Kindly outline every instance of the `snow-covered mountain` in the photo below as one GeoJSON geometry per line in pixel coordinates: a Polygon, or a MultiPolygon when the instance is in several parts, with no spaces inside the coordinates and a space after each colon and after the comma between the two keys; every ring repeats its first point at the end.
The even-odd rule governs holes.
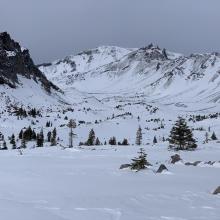
{"type": "Polygon", "coordinates": [[[189,56],[185,56],[176,53],[172,53],[152,45],[138,49],[124,49],[112,47],[103,47],[81,53],[75,56],[71,56],[61,60],[40,67],[40,70],[45,73],[50,80],[66,91],[70,91],[73,88],[86,92],[95,93],[143,93],[152,99],[156,99],[162,101],[189,102],[196,101],[217,103],[220,99],[220,91],[219,87],[220,79],[220,56],[218,53],[202,54],[193,54],[189,56]]]}
{"type": "Polygon", "coordinates": [[[112,46],[102,46],[91,50],[84,51],[76,55],[72,55],[60,60],[55,61],[52,63],[46,63],[39,66],[40,70],[45,73],[50,80],[61,86],[65,91],[67,87],[72,87],[75,78],[80,80],[84,79],[83,74],[96,69],[107,64],[117,61],[129,53],[136,49],[126,49],[118,47],[112,46]]]}

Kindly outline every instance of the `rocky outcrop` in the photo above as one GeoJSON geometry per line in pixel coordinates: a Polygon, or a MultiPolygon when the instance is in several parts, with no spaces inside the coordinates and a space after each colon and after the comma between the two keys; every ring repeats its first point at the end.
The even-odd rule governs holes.
{"type": "Polygon", "coordinates": [[[220,194],[220,186],[216,188],[216,190],[212,193],[215,195],[220,194]]]}
{"type": "Polygon", "coordinates": [[[12,88],[16,88],[19,84],[18,75],[22,76],[29,79],[33,79],[37,83],[41,83],[42,87],[48,92],[50,92],[51,88],[57,90],[59,90],[59,88],[49,81],[43,73],[36,66],[31,58],[28,50],[20,46],[19,43],[14,41],[7,32],[2,32],[4,33],[0,33],[0,84],[5,84],[11,87],[12,88]]]}
{"type": "Polygon", "coordinates": [[[181,155],[176,154],[171,156],[171,161],[169,161],[173,164],[176,164],[174,163],[178,162],[182,160],[180,156],[181,155]]]}
{"type": "Polygon", "coordinates": [[[156,172],[157,173],[162,173],[164,171],[168,171],[167,167],[163,164],[162,163],[156,172]]]}

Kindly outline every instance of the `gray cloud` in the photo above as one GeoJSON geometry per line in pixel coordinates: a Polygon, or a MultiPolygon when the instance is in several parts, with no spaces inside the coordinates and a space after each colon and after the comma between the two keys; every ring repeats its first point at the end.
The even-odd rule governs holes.
{"type": "Polygon", "coordinates": [[[219,11],[220,7],[220,0],[36,0],[0,0],[1,11],[0,16],[1,31],[7,31],[24,46],[30,49],[32,56],[36,63],[47,62],[70,54],[74,54],[85,49],[92,48],[101,45],[115,45],[125,47],[140,47],[148,44],[152,42],[170,50],[187,54],[194,52],[201,52],[220,51],[220,31],[219,27],[220,15],[219,11]]]}

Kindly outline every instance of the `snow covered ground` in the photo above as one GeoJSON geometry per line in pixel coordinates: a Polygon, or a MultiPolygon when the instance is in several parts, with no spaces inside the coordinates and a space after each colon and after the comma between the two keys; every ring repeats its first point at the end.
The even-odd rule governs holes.
{"type": "Polygon", "coordinates": [[[192,55],[188,57],[165,51],[153,46],[139,49],[126,49],[115,47],[101,47],[56,61],[51,64],[44,64],[40,68],[50,80],[62,89],[64,93],[54,91],[50,94],[43,90],[40,83],[19,76],[19,87],[13,89],[5,85],[0,85],[0,131],[4,136],[9,150],[0,152],[0,220],[31,220],[167,220],[220,220],[220,196],[211,194],[220,184],[220,141],[210,141],[205,144],[205,133],[210,138],[213,131],[220,140],[220,115],[219,92],[220,54],[192,55]],[[171,128],[178,116],[183,116],[192,129],[198,144],[198,150],[187,152],[180,152],[183,161],[176,164],[170,164],[170,156],[176,152],[168,151],[168,142],[164,141],[169,135],[171,128]],[[120,165],[128,163],[136,156],[139,149],[134,143],[138,126],[142,126],[143,138],[143,145],[148,155],[148,160],[153,166],[145,171],[133,172],[128,169],[120,170],[120,165]],[[45,140],[44,147],[35,149],[36,141],[27,142],[28,149],[23,150],[23,156],[16,150],[12,150],[9,137],[14,133],[17,147],[21,146],[21,141],[18,137],[19,131],[30,126],[38,133],[43,128],[45,140]],[[103,143],[113,136],[121,142],[124,138],[128,138],[129,146],[113,146],[104,145],[93,147],[79,147],[79,142],[86,142],[90,129],[94,129],[96,136],[103,143]],[[69,145],[69,129],[67,125],[69,119],[75,119],[77,126],[75,130],[74,149],[63,149],[69,145]],[[15,107],[28,110],[34,108],[41,113],[35,117],[20,117],[15,115],[15,107]],[[57,147],[51,147],[47,140],[47,133],[56,127],[58,142],[57,147]],[[159,174],[154,173],[162,163],[166,165],[169,171],[159,174]],[[202,161],[196,166],[186,166],[185,162],[195,162],[202,161]],[[157,138],[158,144],[152,145],[153,137],[157,138]],[[48,121],[53,124],[50,128],[45,126],[48,121]]]}
{"type": "Polygon", "coordinates": [[[16,219],[21,220],[91,220],[193,220],[220,220],[220,197],[212,195],[213,190],[220,184],[220,168],[219,163],[215,165],[187,166],[182,163],[189,161],[219,161],[220,144],[214,143],[204,146],[193,152],[180,152],[183,161],[176,164],[169,164],[170,157],[174,152],[167,151],[166,146],[161,144],[156,146],[144,146],[148,155],[148,160],[154,165],[147,170],[139,172],[118,169],[122,163],[128,163],[137,155],[138,147],[134,146],[117,147],[103,146],[92,148],[86,147],[82,149],[78,148],[61,150],[61,148],[50,147],[23,150],[23,155],[11,150],[0,153],[0,207],[1,219],[8,220],[16,219]],[[154,173],[161,163],[165,164],[169,171],[161,174],[154,173]]]}

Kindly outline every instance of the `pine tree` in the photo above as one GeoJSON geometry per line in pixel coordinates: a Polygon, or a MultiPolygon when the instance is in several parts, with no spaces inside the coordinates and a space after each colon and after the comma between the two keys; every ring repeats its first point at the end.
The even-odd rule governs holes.
{"type": "Polygon", "coordinates": [[[175,124],[171,130],[170,135],[168,140],[169,142],[169,147],[170,149],[179,150],[188,150],[197,148],[196,141],[193,137],[193,134],[191,130],[188,126],[184,118],[179,117],[175,124]]]}
{"type": "Polygon", "coordinates": [[[21,147],[19,148],[26,148],[27,147],[26,144],[26,140],[23,136],[21,142],[21,147]]]}
{"type": "Polygon", "coordinates": [[[95,141],[95,145],[99,146],[101,144],[98,137],[97,137],[95,141]]]}
{"type": "Polygon", "coordinates": [[[217,139],[216,135],[214,131],[211,136],[212,141],[213,140],[217,140],[218,138],[217,139]]]}
{"type": "Polygon", "coordinates": [[[36,133],[33,129],[32,132],[31,138],[32,140],[36,140],[36,133]]]}
{"type": "Polygon", "coordinates": [[[147,155],[142,147],[141,149],[140,147],[140,151],[138,152],[139,156],[131,160],[134,162],[132,162],[130,167],[132,170],[136,170],[138,171],[142,169],[145,169],[148,164],[149,166],[149,164],[146,159],[147,155]]]}
{"type": "Polygon", "coordinates": [[[7,145],[5,140],[3,143],[3,145],[1,149],[2,150],[8,150],[7,145]]]}
{"type": "Polygon", "coordinates": [[[52,134],[50,130],[47,134],[47,141],[50,142],[51,142],[51,138],[52,134]]]}
{"type": "Polygon", "coordinates": [[[89,133],[89,135],[88,139],[86,143],[88,146],[93,146],[95,143],[95,133],[93,129],[91,129],[89,133]]]}
{"type": "Polygon", "coordinates": [[[51,139],[51,146],[56,146],[57,144],[57,132],[55,127],[52,132],[51,139]]]}
{"type": "Polygon", "coordinates": [[[205,143],[208,143],[209,139],[209,135],[207,131],[205,134],[205,143]]]}
{"type": "Polygon", "coordinates": [[[23,135],[23,130],[21,130],[19,134],[19,139],[22,139],[23,135]]]}
{"type": "Polygon", "coordinates": [[[110,138],[109,143],[109,145],[116,145],[117,142],[115,137],[113,136],[114,137],[110,138]]]}
{"type": "Polygon", "coordinates": [[[72,119],[70,119],[68,125],[69,129],[70,127],[69,138],[69,148],[72,148],[73,146],[73,135],[74,137],[73,129],[76,128],[76,122],[72,119]]]}
{"type": "Polygon", "coordinates": [[[121,145],[125,145],[125,146],[129,145],[128,141],[125,137],[125,140],[124,138],[121,144],[121,145]]]}
{"type": "Polygon", "coordinates": [[[11,145],[12,143],[12,149],[16,149],[15,135],[13,134],[12,134],[10,142],[11,145]]]}
{"type": "Polygon", "coordinates": [[[155,135],[153,141],[153,144],[156,144],[157,143],[157,139],[155,135]]]}
{"type": "Polygon", "coordinates": [[[141,145],[142,143],[142,130],[140,126],[139,127],[136,133],[136,145],[141,145]]]}
{"type": "Polygon", "coordinates": [[[42,128],[39,134],[37,134],[36,143],[37,147],[43,147],[44,141],[44,137],[43,130],[42,128]]]}

